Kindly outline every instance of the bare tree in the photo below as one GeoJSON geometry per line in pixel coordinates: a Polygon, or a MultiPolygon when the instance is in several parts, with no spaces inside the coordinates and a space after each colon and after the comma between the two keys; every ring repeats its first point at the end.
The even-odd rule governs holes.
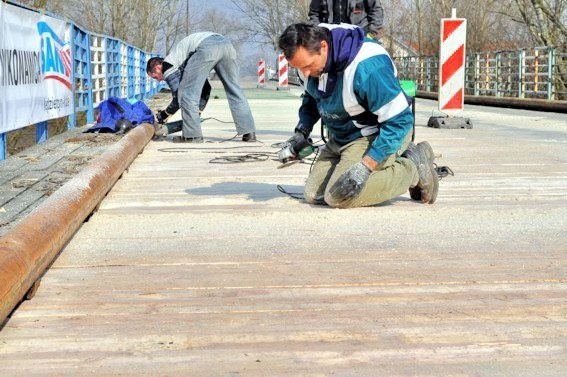
{"type": "Polygon", "coordinates": [[[83,10],[80,20],[87,29],[121,39],[144,50],[153,50],[157,33],[162,29],[167,34],[171,33],[165,29],[179,25],[179,17],[185,13],[180,11],[180,0],[166,0],[159,2],[148,0],[108,0],[104,1],[82,0],[70,0],[75,4],[73,8],[83,10]]]}
{"type": "Polygon", "coordinates": [[[164,53],[169,52],[174,45],[186,36],[198,30],[200,22],[203,18],[202,11],[194,1],[184,0],[168,0],[172,3],[162,8],[160,13],[154,16],[161,18],[161,22],[157,29],[158,33],[157,39],[161,41],[163,46],[157,50],[164,53]]]}
{"type": "Polygon", "coordinates": [[[205,14],[202,21],[198,25],[199,29],[218,33],[223,35],[230,39],[233,44],[238,50],[249,38],[246,27],[241,20],[230,16],[222,12],[212,10],[208,10],[205,14]]]}
{"type": "Polygon", "coordinates": [[[408,0],[400,2],[395,0],[383,0],[386,22],[390,35],[406,44],[414,47],[419,55],[435,55],[439,49],[439,41],[440,19],[451,17],[452,8],[456,8],[458,18],[467,18],[467,51],[498,50],[525,47],[526,37],[520,25],[511,23],[509,17],[505,17],[505,12],[509,9],[511,0],[506,1],[498,0],[486,0],[478,2],[473,2],[466,0],[408,0]]]}
{"type": "Polygon", "coordinates": [[[192,13],[188,0],[163,0],[159,2],[148,0],[104,0],[100,1],[90,0],[23,0],[23,4],[40,9],[44,9],[68,18],[82,28],[88,31],[115,37],[146,51],[154,51],[156,40],[161,35],[164,39],[166,52],[175,43],[178,36],[184,34],[183,28],[187,28],[191,21],[197,18],[192,13]]]}
{"type": "Polygon", "coordinates": [[[514,21],[524,24],[528,29],[531,36],[538,45],[551,46],[561,46],[567,44],[567,28],[565,24],[567,16],[567,0],[512,0],[516,7],[518,18],[512,12],[511,17],[514,21]]]}
{"type": "Polygon", "coordinates": [[[287,26],[295,22],[306,21],[308,14],[309,0],[230,0],[235,9],[244,16],[244,21],[245,29],[249,37],[250,41],[265,44],[270,44],[276,51],[278,48],[278,39],[287,26]]]}
{"type": "MultiPolygon", "coordinates": [[[[515,17],[511,15],[512,19],[526,26],[530,34],[536,45],[548,46],[550,48],[567,47],[567,28],[565,24],[567,17],[567,0],[512,0],[516,5],[519,17],[515,17]]],[[[567,90],[567,58],[563,55],[557,54],[555,58],[555,64],[553,70],[554,85],[555,89],[558,93],[565,93],[567,90]]]]}

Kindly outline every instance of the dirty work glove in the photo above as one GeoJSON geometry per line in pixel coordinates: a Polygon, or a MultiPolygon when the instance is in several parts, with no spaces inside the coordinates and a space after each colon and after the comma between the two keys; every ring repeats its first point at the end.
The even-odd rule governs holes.
{"type": "Polygon", "coordinates": [[[300,132],[296,132],[291,138],[286,141],[286,144],[289,144],[292,148],[293,152],[297,155],[300,149],[296,149],[298,148],[302,148],[305,146],[306,142],[306,138],[304,134],[300,132]]]}
{"type": "Polygon", "coordinates": [[[169,116],[169,115],[165,110],[161,110],[156,113],[156,118],[157,122],[163,124],[165,121],[169,116]]]}
{"type": "Polygon", "coordinates": [[[308,145],[306,138],[304,134],[300,132],[296,132],[291,138],[284,142],[279,145],[283,148],[277,154],[279,161],[283,163],[298,159],[297,158],[298,153],[301,149],[308,145]]]}
{"type": "Polygon", "coordinates": [[[353,165],[346,171],[340,177],[331,188],[329,192],[333,199],[339,203],[341,203],[359,195],[363,188],[371,173],[371,171],[361,160],[359,162],[353,165]]]}

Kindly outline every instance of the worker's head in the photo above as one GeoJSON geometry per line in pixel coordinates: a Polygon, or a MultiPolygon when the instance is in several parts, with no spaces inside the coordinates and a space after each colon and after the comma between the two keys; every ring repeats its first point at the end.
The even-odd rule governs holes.
{"type": "Polygon", "coordinates": [[[279,39],[279,45],[290,65],[302,72],[304,76],[320,77],[327,61],[327,56],[330,44],[330,31],[325,28],[305,23],[298,23],[288,26],[279,39]]]}
{"type": "Polygon", "coordinates": [[[148,60],[146,70],[147,74],[151,77],[157,80],[162,81],[163,79],[163,58],[157,57],[153,57],[148,60]]]}

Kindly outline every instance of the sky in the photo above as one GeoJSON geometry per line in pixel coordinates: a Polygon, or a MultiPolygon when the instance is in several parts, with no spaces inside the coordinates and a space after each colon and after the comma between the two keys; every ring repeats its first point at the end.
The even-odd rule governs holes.
{"type": "MultiPolygon", "coordinates": [[[[256,72],[257,66],[257,57],[252,58],[253,55],[257,55],[262,50],[261,58],[268,61],[268,65],[273,66],[275,65],[276,56],[271,47],[265,46],[261,46],[257,44],[248,43],[244,45],[244,49],[242,52],[248,59],[241,58],[241,70],[247,73],[256,72]],[[271,60],[274,63],[270,64],[271,60]]],[[[234,14],[234,7],[230,0],[189,0],[189,6],[198,9],[203,13],[210,9],[230,14],[234,14]]]]}
{"type": "Polygon", "coordinates": [[[190,6],[202,7],[204,9],[213,9],[224,12],[226,13],[230,8],[231,4],[229,0],[189,0],[190,2],[190,6]]]}

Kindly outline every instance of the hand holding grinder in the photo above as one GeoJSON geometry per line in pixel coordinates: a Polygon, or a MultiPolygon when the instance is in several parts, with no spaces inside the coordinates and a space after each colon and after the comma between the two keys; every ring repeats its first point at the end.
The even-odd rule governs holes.
{"type": "Polygon", "coordinates": [[[315,149],[312,144],[312,140],[309,138],[307,138],[305,134],[297,130],[296,131],[293,137],[292,137],[285,142],[281,144],[282,148],[277,154],[278,160],[284,164],[296,160],[301,160],[315,151],[315,149]]]}

